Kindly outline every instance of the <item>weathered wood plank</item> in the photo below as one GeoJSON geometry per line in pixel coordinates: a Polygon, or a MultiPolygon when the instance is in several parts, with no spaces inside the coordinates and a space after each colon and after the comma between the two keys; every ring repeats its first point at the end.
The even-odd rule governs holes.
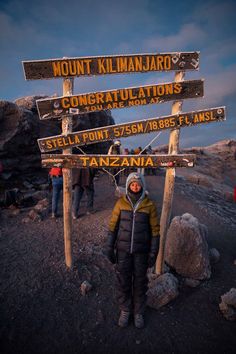
{"type": "Polygon", "coordinates": [[[171,53],[157,53],[143,54],[121,55],[108,56],[90,57],[81,57],[43,60],[25,61],[22,62],[26,80],[48,79],[87,76],[98,75],[117,74],[158,71],[199,70],[199,52],[173,52],[171,53]]]}
{"type": "Polygon", "coordinates": [[[104,110],[108,109],[125,108],[143,105],[163,103],[167,101],[201,97],[203,96],[203,88],[204,80],[192,80],[177,83],[173,82],[160,84],[126,88],[107,91],[80,94],[71,96],[65,96],[39,100],[36,101],[40,119],[45,119],[56,118],[70,114],[72,115],[104,110]]]}
{"type": "Polygon", "coordinates": [[[38,144],[41,152],[48,152],[63,149],[70,147],[80,146],[117,139],[143,134],[150,133],[162,130],[193,126],[206,123],[218,122],[226,119],[225,114],[225,107],[217,107],[208,109],[183,113],[155,118],[151,118],[143,120],[96,128],[72,133],[65,135],[60,135],[39,139],[38,140],[38,144]]]}
{"type": "Polygon", "coordinates": [[[48,168],[51,167],[76,168],[107,168],[105,167],[113,168],[122,167],[120,168],[129,167],[147,168],[168,167],[193,167],[197,155],[191,154],[187,154],[169,155],[165,154],[151,155],[74,155],[42,154],[42,167],[48,168]]]}

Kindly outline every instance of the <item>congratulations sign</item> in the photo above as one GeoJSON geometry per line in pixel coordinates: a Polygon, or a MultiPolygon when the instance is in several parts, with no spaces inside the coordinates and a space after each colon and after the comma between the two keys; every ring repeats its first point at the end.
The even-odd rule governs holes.
{"type": "Polygon", "coordinates": [[[144,86],[127,88],[108,91],[95,92],[69,96],[64,96],[56,98],[38,100],[36,101],[40,119],[44,119],[57,118],[64,115],[73,114],[80,114],[109,109],[124,108],[142,105],[155,104],[161,103],[172,100],[179,100],[189,98],[203,97],[203,80],[190,80],[192,81],[175,82],[144,86]]]}

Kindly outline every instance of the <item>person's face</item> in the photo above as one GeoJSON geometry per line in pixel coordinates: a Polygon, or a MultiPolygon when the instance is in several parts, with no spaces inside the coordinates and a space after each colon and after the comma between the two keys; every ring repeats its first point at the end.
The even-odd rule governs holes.
{"type": "Polygon", "coordinates": [[[138,183],[134,181],[134,183],[133,181],[130,185],[130,190],[135,193],[136,193],[140,192],[141,188],[142,188],[139,183],[138,183]]]}

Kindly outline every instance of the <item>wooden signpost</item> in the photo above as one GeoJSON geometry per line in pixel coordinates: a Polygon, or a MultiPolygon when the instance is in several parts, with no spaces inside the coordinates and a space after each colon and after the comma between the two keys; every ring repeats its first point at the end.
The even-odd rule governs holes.
{"type": "MultiPolygon", "coordinates": [[[[174,193],[175,175],[175,168],[171,168],[166,170],[165,182],[163,199],[161,216],[160,221],[160,241],[159,250],[155,267],[155,274],[163,274],[164,260],[165,244],[167,232],[170,223],[170,219],[172,210],[172,202],[174,193]]],[[[168,154],[171,156],[175,154],[178,154],[179,150],[179,140],[180,128],[175,129],[171,130],[169,140],[168,154]]],[[[182,106],[182,101],[177,101],[172,104],[172,114],[181,114],[182,106]]],[[[185,74],[184,72],[175,72],[175,82],[182,82],[184,78],[185,74]]]]}
{"type": "Polygon", "coordinates": [[[98,111],[109,109],[125,108],[143,105],[163,103],[172,100],[179,100],[191,98],[203,97],[203,80],[193,80],[176,83],[166,83],[155,85],[151,85],[136,87],[132,87],[107,91],[88,93],[70,96],[66,96],[47,99],[37,100],[37,106],[40,119],[45,119],[58,118],[64,115],[72,114],[72,115],[98,111]]]}
{"type": "Polygon", "coordinates": [[[156,265],[156,273],[162,273],[163,268],[165,237],[170,220],[176,167],[194,167],[195,155],[188,154],[184,155],[179,154],[179,137],[180,127],[184,127],[225,120],[225,107],[212,108],[194,112],[181,113],[183,99],[203,97],[203,80],[183,81],[185,71],[199,69],[199,52],[175,52],[171,53],[160,53],[68,58],[30,61],[24,61],[23,66],[26,80],[50,79],[63,78],[63,96],[40,100],[36,101],[40,120],[62,118],[62,135],[38,139],[39,148],[43,153],[62,149],[64,154],[42,154],[42,166],[46,168],[56,166],[63,168],[64,186],[64,231],[66,264],[70,269],[72,265],[71,230],[72,226],[71,221],[71,168],[135,167],[139,168],[146,167],[152,168],[161,167],[167,167],[161,221],[160,237],[161,236],[160,250],[156,265]],[[158,155],[71,155],[72,146],[79,146],[163,130],[171,129],[168,154],[158,155]],[[72,116],[80,114],[108,109],[126,108],[144,105],[162,103],[173,100],[172,115],[158,118],[150,118],[145,120],[98,128],[72,133],[72,116]],[[114,90],[79,94],[73,96],[73,78],[85,76],[147,72],[156,72],[175,71],[175,82],[124,88],[114,90]]]}
{"type": "Polygon", "coordinates": [[[23,66],[26,80],[50,79],[86,76],[114,74],[134,73],[141,72],[143,73],[153,71],[167,71],[190,70],[198,70],[199,66],[199,52],[173,52],[171,53],[159,53],[143,54],[121,55],[108,56],[68,58],[45,60],[27,61],[23,61],[23,66]]]}
{"type": "Polygon", "coordinates": [[[69,147],[81,146],[108,141],[110,140],[123,138],[143,134],[151,133],[163,130],[184,127],[193,126],[205,123],[218,122],[225,120],[225,107],[210,108],[212,109],[189,112],[156,118],[150,118],[143,120],[108,126],[70,133],[65,136],[61,135],[38,139],[38,144],[41,152],[48,152],[62,149],[66,149],[69,147]]]}
{"type": "MultiPolygon", "coordinates": [[[[63,170],[63,207],[64,229],[64,240],[65,256],[65,260],[67,267],[71,268],[73,263],[72,254],[71,236],[72,234],[72,220],[71,216],[72,212],[72,170],[65,167],[64,166],[62,172],[63,170]]],[[[72,117],[68,116],[63,116],[62,121],[62,132],[65,137],[72,132],[72,117]]],[[[63,95],[69,95],[73,94],[73,83],[74,85],[73,79],[63,79],[63,95]]],[[[63,152],[63,154],[71,154],[71,148],[67,147],[63,152]]]]}

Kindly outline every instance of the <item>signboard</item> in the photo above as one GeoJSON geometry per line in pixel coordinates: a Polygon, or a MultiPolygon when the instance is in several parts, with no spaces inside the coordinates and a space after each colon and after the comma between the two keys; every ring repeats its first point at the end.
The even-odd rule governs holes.
{"type": "Polygon", "coordinates": [[[225,107],[219,107],[206,110],[202,110],[166,116],[158,118],[152,118],[144,120],[130,122],[122,124],[101,127],[83,131],[76,132],[65,135],[60,135],[39,139],[38,142],[41,152],[47,152],[62,149],[70,148],[76,146],[80,146],[128,137],[135,135],[145,134],[167,129],[171,129],[201,124],[221,121],[225,120],[225,107]]]}
{"type": "Polygon", "coordinates": [[[196,156],[194,154],[190,154],[166,155],[167,154],[159,155],[75,155],[67,154],[69,155],[43,154],[42,157],[42,167],[50,168],[51,167],[74,168],[107,168],[105,167],[114,168],[118,168],[116,167],[125,168],[129,167],[134,168],[139,168],[143,167],[146,168],[169,167],[193,167],[196,156]]]}
{"type": "Polygon", "coordinates": [[[70,114],[72,115],[104,110],[110,109],[134,107],[135,106],[161,103],[172,100],[180,100],[190,98],[203,97],[203,80],[192,80],[190,81],[174,82],[155,85],[150,85],[126,88],[107,91],[79,94],[80,95],[67,96],[38,100],[36,101],[40,119],[45,119],[56,118],[70,114]]]}
{"type": "Polygon", "coordinates": [[[44,60],[26,61],[22,61],[26,80],[48,79],[87,76],[97,75],[118,74],[157,71],[168,71],[199,70],[199,52],[173,52],[171,53],[157,53],[143,54],[121,55],[94,57],[82,57],[44,60]]]}

